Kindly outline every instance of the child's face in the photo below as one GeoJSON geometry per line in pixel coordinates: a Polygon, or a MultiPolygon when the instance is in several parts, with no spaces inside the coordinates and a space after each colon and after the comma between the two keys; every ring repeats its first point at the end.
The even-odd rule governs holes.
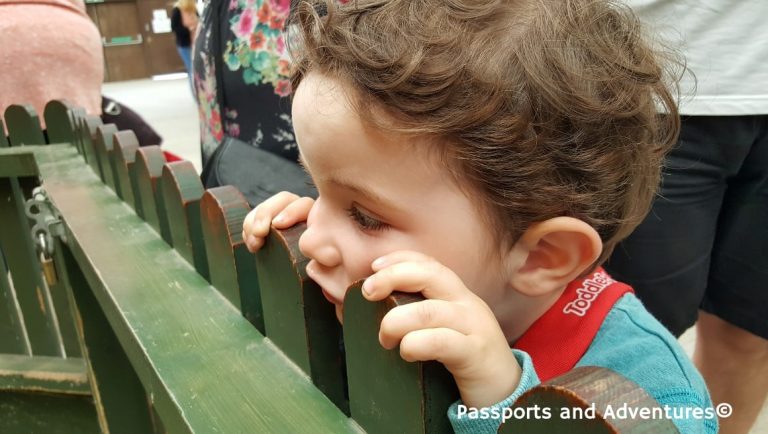
{"type": "Polygon", "coordinates": [[[426,149],[430,146],[415,139],[405,139],[375,131],[365,126],[350,108],[342,82],[312,72],[305,78],[295,94],[293,105],[293,123],[302,158],[318,189],[319,196],[308,216],[308,227],[300,240],[300,250],[311,259],[307,267],[308,275],[321,286],[326,297],[336,305],[339,316],[346,288],[354,281],[372,275],[371,262],[379,257],[398,250],[412,250],[431,256],[455,272],[469,289],[476,293],[494,310],[503,304],[505,277],[500,265],[489,259],[496,244],[476,205],[456,186],[449,173],[426,149]]]}

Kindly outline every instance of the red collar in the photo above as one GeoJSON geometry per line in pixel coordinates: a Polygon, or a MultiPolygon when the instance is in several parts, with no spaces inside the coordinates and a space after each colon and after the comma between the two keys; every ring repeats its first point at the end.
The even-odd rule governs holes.
{"type": "Polygon", "coordinates": [[[630,286],[614,280],[600,267],[587,277],[578,279],[570,283],[553,306],[534,322],[531,326],[517,341],[512,347],[527,352],[531,357],[539,379],[543,382],[562,374],[572,369],[588,349],[608,313],[623,294],[634,292],[630,286]]]}

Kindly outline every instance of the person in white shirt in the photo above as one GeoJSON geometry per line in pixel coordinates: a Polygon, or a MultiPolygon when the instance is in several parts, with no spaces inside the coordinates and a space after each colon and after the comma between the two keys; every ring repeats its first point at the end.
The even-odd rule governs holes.
{"type": "Polygon", "coordinates": [[[617,278],[631,284],[649,311],[677,336],[696,323],[697,335],[694,361],[706,380],[715,404],[724,402],[733,405],[732,417],[720,419],[721,433],[747,433],[763,407],[768,393],[768,60],[768,2],[713,0],[694,1],[635,0],[627,2],[663,44],[677,49],[684,56],[688,71],[682,76],[680,109],[682,129],[678,144],[667,157],[661,191],[645,221],[630,237],[617,247],[606,268],[617,278]]]}

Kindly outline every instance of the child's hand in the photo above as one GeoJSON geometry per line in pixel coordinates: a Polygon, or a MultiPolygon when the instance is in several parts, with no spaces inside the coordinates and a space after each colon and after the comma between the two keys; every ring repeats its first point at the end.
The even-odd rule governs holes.
{"type": "Polygon", "coordinates": [[[314,202],[311,197],[300,197],[293,193],[284,191],[274,195],[257,206],[249,212],[243,223],[243,231],[242,236],[249,251],[254,253],[262,247],[269,232],[271,225],[279,229],[284,229],[290,227],[299,222],[305,221],[314,202]]]}
{"type": "Polygon", "coordinates": [[[380,258],[371,265],[375,273],[363,283],[364,296],[371,301],[381,300],[394,291],[411,292],[421,292],[427,300],[396,307],[386,314],[382,321],[379,336],[382,346],[390,350],[399,344],[401,357],[407,361],[436,360],[444,364],[453,375],[465,404],[472,407],[483,407],[492,405],[510,396],[519,383],[521,370],[494,315],[486,303],[467,288],[454,272],[431,258],[419,253],[410,251],[398,251],[380,258]]]}

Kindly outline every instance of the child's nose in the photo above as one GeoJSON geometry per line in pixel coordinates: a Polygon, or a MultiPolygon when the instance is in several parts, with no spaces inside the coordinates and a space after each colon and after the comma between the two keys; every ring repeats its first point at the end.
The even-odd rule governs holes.
{"type": "Polygon", "coordinates": [[[308,226],[307,230],[303,233],[299,240],[299,249],[305,256],[318,262],[321,266],[330,268],[340,265],[341,261],[341,254],[332,244],[327,234],[323,234],[318,228],[308,226]]]}
{"type": "Polygon", "coordinates": [[[324,220],[317,212],[321,213],[319,203],[317,203],[312,208],[307,220],[307,228],[301,236],[299,240],[299,250],[307,257],[314,260],[324,267],[334,267],[340,265],[342,261],[342,257],[340,252],[333,241],[333,231],[324,224],[324,220]]]}

